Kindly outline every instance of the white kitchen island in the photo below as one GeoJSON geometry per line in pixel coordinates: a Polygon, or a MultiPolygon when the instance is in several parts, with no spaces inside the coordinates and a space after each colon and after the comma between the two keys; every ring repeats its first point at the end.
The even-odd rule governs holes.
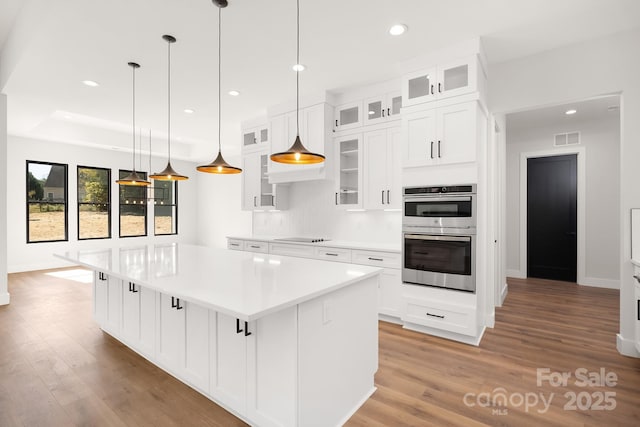
{"type": "Polygon", "coordinates": [[[240,252],[181,244],[109,247],[103,249],[70,251],[57,256],[94,270],[94,317],[103,330],[146,358],[252,425],[261,426],[331,426],[344,424],[374,391],[374,375],[378,367],[377,293],[379,268],[281,256],[240,252]]]}

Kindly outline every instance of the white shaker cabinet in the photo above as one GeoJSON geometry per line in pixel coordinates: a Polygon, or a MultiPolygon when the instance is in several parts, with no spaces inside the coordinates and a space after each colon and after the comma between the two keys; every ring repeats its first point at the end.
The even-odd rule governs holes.
{"type": "Polygon", "coordinates": [[[358,128],[363,125],[363,105],[362,101],[356,101],[337,106],[335,109],[334,124],[334,128],[336,132],[346,130],[358,128]]]}
{"type": "Polygon", "coordinates": [[[403,119],[404,130],[406,137],[403,156],[403,165],[407,167],[472,162],[476,160],[476,142],[478,138],[478,128],[477,123],[478,107],[476,101],[472,101],[448,106],[407,113],[403,119]]]}
{"type": "Polygon", "coordinates": [[[407,107],[423,103],[475,92],[479,90],[483,91],[486,83],[486,78],[477,55],[471,55],[437,65],[433,67],[413,72],[403,76],[402,87],[403,106],[407,107]]]}
{"type": "Polygon", "coordinates": [[[288,208],[287,188],[276,184],[270,184],[268,174],[269,155],[268,150],[262,150],[243,154],[242,165],[243,170],[242,183],[242,210],[284,210],[288,208]]]}
{"type": "Polygon", "coordinates": [[[210,318],[211,345],[212,351],[210,362],[211,386],[211,394],[223,403],[240,412],[246,412],[247,390],[247,340],[244,334],[244,322],[221,313],[217,313],[210,318]]]}
{"type": "Polygon", "coordinates": [[[380,277],[379,288],[379,294],[378,309],[379,313],[397,318],[401,318],[403,303],[401,293],[402,282],[400,269],[385,268],[380,277]]]}
{"type": "Polygon", "coordinates": [[[155,291],[139,286],[133,282],[123,282],[126,286],[123,290],[122,321],[122,338],[144,354],[151,357],[155,354],[156,330],[156,300],[157,294],[155,291]]]}
{"type": "Polygon", "coordinates": [[[401,170],[402,166],[401,157],[402,134],[399,126],[394,128],[384,129],[364,133],[363,138],[364,164],[364,209],[397,209],[401,207],[401,170]]]}
{"type": "Polygon", "coordinates": [[[123,285],[121,280],[107,275],[107,299],[106,316],[104,324],[104,329],[113,334],[117,334],[120,332],[122,311],[122,287],[123,285]]]}
{"type": "Polygon", "coordinates": [[[400,118],[400,114],[402,105],[402,94],[398,91],[369,98],[364,101],[364,113],[363,126],[381,123],[392,120],[396,120],[400,118]]]}
{"type": "Polygon", "coordinates": [[[94,274],[93,293],[93,319],[101,326],[103,326],[106,320],[107,315],[108,287],[109,277],[104,273],[96,271],[94,274]]]}
{"type": "Polygon", "coordinates": [[[343,136],[334,139],[335,157],[335,187],[334,202],[336,206],[347,208],[362,208],[363,204],[363,163],[362,134],[357,134],[353,135],[343,136]]]}
{"type": "Polygon", "coordinates": [[[243,152],[250,151],[254,149],[260,149],[264,147],[268,147],[269,141],[269,127],[267,123],[265,123],[258,126],[245,127],[243,124],[242,133],[242,146],[243,152]]]}
{"type": "Polygon", "coordinates": [[[160,317],[158,351],[158,359],[169,371],[182,378],[197,388],[205,392],[209,392],[209,311],[202,307],[165,294],[160,294],[160,317]]]}

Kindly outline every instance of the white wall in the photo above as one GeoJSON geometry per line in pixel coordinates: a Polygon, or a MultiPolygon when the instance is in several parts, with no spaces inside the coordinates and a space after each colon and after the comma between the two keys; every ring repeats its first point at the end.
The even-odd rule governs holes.
{"type": "Polygon", "coordinates": [[[581,147],[585,148],[586,169],[585,236],[578,236],[578,240],[585,238],[585,276],[582,284],[619,288],[620,268],[619,228],[620,224],[620,200],[619,181],[620,151],[619,147],[620,131],[619,113],[603,111],[603,116],[597,120],[581,121],[572,121],[570,125],[555,124],[542,127],[534,127],[513,131],[509,126],[509,116],[507,116],[506,174],[507,194],[507,268],[510,274],[516,277],[526,277],[526,264],[521,266],[520,205],[520,158],[523,153],[547,150],[553,151],[558,149],[553,146],[553,134],[574,131],[581,132],[581,147]]]}
{"type": "MultiPolygon", "coordinates": [[[[8,136],[8,156],[7,175],[11,177],[6,199],[10,201],[7,212],[8,229],[7,233],[8,255],[7,260],[9,272],[25,271],[64,266],[68,264],[52,255],[73,249],[97,247],[117,243],[127,244],[146,243],[153,239],[154,243],[177,241],[195,244],[197,233],[197,180],[195,164],[172,159],[172,164],[177,171],[192,179],[178,183],[178,235],[153,237],[153,212],[149,208],[148,217],[148,237],[133,237],[120,239],[118,225],[118,186],[115,182],[119,169],[131,169],[131,154],[123,151],[105,150],[74,145],[8,136]],[[25,181],[27,160],[63,163],[68,165],[68,242],[34,243],[26,244],[26,186],[25,181]],[[112,217],[111,239],[77,241],[77,165],[110,168],[112,181],[111,191],[112,217]]],[[[166,164],[166,158],[153,158],[154,172],[163,169],[166,164]]],[[[144,157],[142,171],[148,169],[148,157],[144,157]]]]}
{"type": "Polygon", "coordinates": [[[401,232],[401,212],[368,211],[360,212],[348,212],[343,209],[336,208],[334,201],[334,181],[313,181],[296,183],[289,185],[289,210],[277,212],[254,212],[253,231],[254,235],[283,236],[296,236],[317,237],[353,241],[397,244],[400,248],[401,232]]]}
{"type": "Polygon", "coordinates": [[[549,51],[521,59],[491,66],[490,71],[490,108],[492,112],[505,113],[553,104],[559,104],[605,94],[622,93],[621,113],[620,178],[620,225],[618,229],[620,234],[620,333],[617,340],[618,350],[624,354],[638,355],[633,346],[635,305],[633,296],[634,286],[632,277],[633,269],[630,259],[630,208],[640,206],[640,192],[637,187],[640,180],[640,169],[636,165],[640,156],[640,56],[637,52],[640,45],[640,31],[636,30],[562,48],[549,51]]]}
{"type": "MultiPolygon", "coordinates": [[[[226,236],[233,235],[251,235],[251,213],[241,211],[241,186],[242,174],[228,175],[218,175],[198,172],[197,199],[198,210],[196,243],[204,246],[226,248],[226,236]]],[[[224,157],[229,164],[238,166],[242,163],[239,158],[234,156],[224,157]]],[[[238,141],[241,138],[238,132],[238,141]]]]}
{"type": "Polygon", "coordinates": [[[7,228],[7,197],[8,176],[6,172],[6,166],[8,165],[7,156],[7,98],[5,94],[0,94],[0,169],[4,169],[5,173],[0,180],[0,305],[8,304],[10,299],[7,287],[7,253],[8,249],[7,228]]]}

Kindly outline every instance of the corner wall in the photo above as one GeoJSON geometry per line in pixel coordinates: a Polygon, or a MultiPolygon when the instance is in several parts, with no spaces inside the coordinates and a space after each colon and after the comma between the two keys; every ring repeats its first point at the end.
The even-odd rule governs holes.
{"type": "MultiPolygon", "coordinates": [[[[7,266],[9,272],[27,271],[68,266],[68,263],[53,256],[53,254],[81,248],[94,248],[114,244],[134,245],[139,244],[173,242],[195,243],[197,234],[197,202],[196,198],[197,180],[195,164],[172,159],[172,164],[176,170],[191,178],[178,183],[178,234],[169,236],[153,236],[153,211],[149,209],[147,227],[149,236],[141,237],[119,238],[118,219],[118,186],[115,181],[119,169],[131,169],[131,153],[106,149],[93,148],[68,144],[9,136],[8,140],[7,167],[7,176],[12,177],[7,192],[7,197],[1,197],[1,201],[10,200],[6,216],[8,227],[6,239],[8,247],[7,266]],[[68,242],[26,243],[26,186],[25,181],[27,160],[62,163],[68,165],[68,242]],[[77,236],[77,165],[101,167],[111,169],[111,216],[111,239],[87,240],[78,241],[77,236]]],[[[153,165],[154,171],[163,169],[167,159],[153,157],[153,165]]],[[[142,162],[148,165],[148,158],[142,162]]],[[[149,168],[142,166],[144,171],[149,168]]]]}
{"type": "Polygon", "coordinates": [[[7,220],[7,196],[8,176],[7,167],[8,163],[7,154],[7,99],[6,95],[0,93],[0,169],[6,170],[0,181],[0,305],[8,304],[10,299],[7,286],[7,257],[8,251],[7,220]]]}

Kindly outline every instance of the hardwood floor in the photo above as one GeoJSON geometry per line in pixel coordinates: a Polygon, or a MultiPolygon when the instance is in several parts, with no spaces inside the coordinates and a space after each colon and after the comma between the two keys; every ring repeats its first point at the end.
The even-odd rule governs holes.
{"type": "MultiPolygon", "coordinates": [[[[505,306],[496,310],[496,328],[487,330],[480,346],[474,347],[405,330],[396,325],[380,322],[380,366],[376,378],[378,390],[348,422],[349,426],[509,425],[518,426],[549,425],[640,426],[640,360],[619,355],[615,347],[615,336],[618,331],[618,291],[583,287],[559,282],[511,279],[505,306]],[[578,368],[597,373],[602,368],[617,375],[617,385],[579,387],[575,374],[578,368]],[[537,386],[537,368],[548,368],[550,374],[571,372],[567,385],[553,387],[547,380],[537,386]],[[487,406],[495,397],[500,404],[500,396],[507,397],[506,406],[487,406]],[[565,410],[564,405],[576,403],[577,410],[565,410]],[[546,412],[541,397],[552,403],[546,412]],[[569,400],[572,392],[578,397],[576,402],[569,400]],[[604,400],[605,393],[615,393],[604,400]]],[[[91,318],[91,286],[37,272],[9,275],[12,305],[0,307],[0,426],[239,426],[243,423],[207,399],[149,363],[100,330],[91,318]]]]}

